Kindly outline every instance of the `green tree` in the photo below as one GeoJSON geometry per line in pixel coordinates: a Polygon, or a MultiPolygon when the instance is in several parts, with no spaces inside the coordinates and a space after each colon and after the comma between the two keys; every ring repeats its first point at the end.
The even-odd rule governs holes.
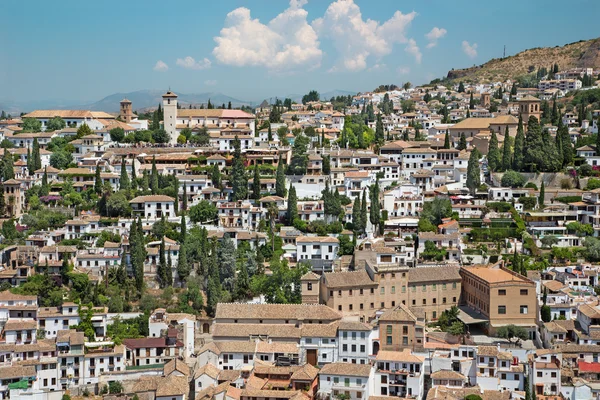
{"type": "Polygon", "coordinates": [[[524,166],[524,156],[525,138],[522,117],[523,116],[519,115],[519,119],[517,131],[514,144],[513,161],[512,168],[516,171],[522,171],[524,166]]]}
{"type": "Polygon", "coordinates": [[[42,125],[40,121],[35,118],[23,118],[22,123],[22,128],[23,132],[40,132],[42,127],[42,125]]]}
{"type": "Polygon", "coordinates": [[[237,136],[233,142],[234,150],[234,156],[230,181],[232,186],[232,193],[233,201],[244,200],[248,197],[248,188],[246,176],[241,153],[241,144],[237,136]]]}
{"type": "Polygon", "coordinates": [[[461,93],[465,92],[465,87],[462,81],[461,83],[460,81],[457,92],[461,93]]]}
{"type": "Polygon", "coordinates": [[[9,153],[7,149],[5,149],[3,155],[1,164],[2,168],[2,175],[3,181],[6,181],[14,178],[14,164],[12,155],[9,153]]]}
{"type": "Polygon", "coordinates": [[[151,171],[150,184],[151,194],[155,195],[159,193],[159,179],[156,164],[155,156],[153,156],[152,161],[151,171]]]}
{"type": "MultiPolygon", "coordinates": [[[[376,227],[379,225],[381,218],[381,214],[379,198],[380,191],[379,188],[379,180],[377,179],[375,184],[371,185],[369,189],[370,195],[371,204],[370,211],[370,221],[373,226],[376,227]]],[[[376,230],[376,228],[373,229],[376,230]]]]}
{"type": "Polygon", "coordinates": [[[474,108],[475,110],[475,104],[473,96],[473,92],[471,92],[470,95],[469,105],[469,109],[473,110],[474,108]]]}
{"type": "Polygon", "coordinates": [[[152,139],[153,139],[155,143],[168,143],[170,140],[170,135],[163,129],[158,129],[152,132],[152,139]]]}
{"type": "Polygon", "coordinates": [[[37,137],[33,139],[32,149],[32,153],[31,155],[33,164],[32,165],[34,171],[40,170],[42,167],[39,142],[38,143],[37,137]]]}
{"type": "Polygon", "coordinates": [[[114,127],[116,128],[112,128],[109,132],[111,140],[111,141],[120,143],[124,140],[125,136],[125,132],[123,128],[119,127],[114,127]]]}
{"type": "MultiPolygon", "coordinates": [[[[101,195],[103,190],[103,182],[101,176],[101,172],[100,167],[97,163],[95,173],[95,175],[94,190],[97,195],[101,195]]],[[[46,175],[46,170],[45,173],[46,175]]]]}
{"type": "Polygon", "coordinates": [[[459,140],[459,145],[458,143],[457,149],[461,151],[464,150],[466,150],[467,146],[467,144],[466,137],[464,133],[461,133],[459,140]]]}
{"type": "Polygon", "coordinates": [[[385,140],[383,124],[381,116],[382,115],[378,113],[376,123],[375,138],[375,142],[378,146],[382,146],[384,144],[385,140]]]}
{"type": "Polygon", "coordinates": [[[290,182],[290,187],[288,193],[287,216],[287,220],[289,225],[293,225],[294,221],[298,218],[297,199],[296,191],[293,185],[290,182]]]}
{"type": "Polygon", "coordinates": [[[261,183],[259,171],[257,163],[254,168],[253,186],[252,189],[252,198],[258,201],[261,197],[261,183]]]}
{"type": "Polygon", "coordinates": [[[186,250],[186,246],[182,244],[180,247],[177,267],[177,271],[179,278],[181,282],[185,282],[189,276],[191,271],[191,268],[188,262],[187,257],[186,250]]]}
{"type": "Polygon", "coordinates": [[[479,164],[479,152],[475,147],[471,153],[469,159],[467,169],[467,176],[466,185],[473,196],[481,184],[481,176],[479,164]]]}
{"type": "Polygon", "coordinates": [[[512,165],[512,160],[511,145],[512,139],[510,136],[508,126],[507,126],[505,131],[505,135],[503,144],[502,149],[502,160],[501,167],[503,171],[510,169],[512,165]]]}
{"type": "Polygon", "coordinates": [[[131,185],[128,173],[127,172],[125,157],[122,157],[120,176],[119,184],[120,190],[127,191],[131,190],[131,185]]]}
{"type": "Polygon", "coordinates": [[[432,224],[436,227],[442,223],[442,219],[448,218],[452,216],[452,206],[450,200],[446,198],[440,197],[436,197],[430,201],[425,201],[423,204],[423,208],[421,212],[421,218],[428,220],[432,224]]]}
{"type": "Polygon", "coordinates": [[[498,140],[495,132],[492,132],[491,138],[489,144],[488,152],[487,156],[488,160],[488,165],[491,171],[495,171],[501,167],[501,156],[500,151],[498,145],[498,140]]]}
{"type": "Polygon", "coordinates": [[[369,216],[367,210],[367,199],[366,190],[363,189],[363,193],[361,205],[361,214],[360,212],[361,218],[360,216],[361,225],[360,227],[362,232],[366,232],[367,224],[369,216]]]}
{"type": "Polygon", "coordinates": [[[85,136],[87,136],[93,134],[93,132],[91,128],[85,123],[83,123],[77,130],[76,139],[80,139],[85,136]]]}
{"type": "Polygon", "coordinates": [[[221,173],[219,168],[217,164],[215,163],[212,168],[211,176],[211,180],[213,184],[214,187],[220,189],[221,187],[221,173]]]}
{"type": "Polygon", "coordinates": [[[163,288],[171,285],[173,282],[168,282],[167,277],[167,267],[168,269],[165,253],[165,241],[163,236],[159,248],[159,264],[157,268],[157,276],[159,283],[160,287],[163,288]]]}
{"type": "Polygon", "coordinates": [[[541,318],[543,322],[550,322],[552,318],[551,311],[550,307],[546,305],[543,305],[540,310],[541,312],[541,318]]]}
{"type": "Polygon", "coordinates": [[[331,172],[331,160],[330,155],[323,155],[322,158],[322,171],[323,175],[329,175],[331,172]]]}
{"type": "Polygon", "coordinates": [[[527,332],[523,327],[517,326],[511,324],[509,325],[501,326],[497,331],[497,337],[507,339],[511,344],[513,339],[516,339],[517,343],[522,340],[527,340],[528,336],[527,332]]]}
{"type": "Polygon", "coordinates": [[[189,214],[190,220],[195,223],[204,223],[216,221],[217,217],[218,211],[215,205],[211,202],[207,200],[201,200],[199,203],[191,207],[190,206],[189,214]]]}
{"type": "Polygon", "coordinates": [[[50,165],[55,168],[63,170],[67,168],[73,161],[72,155],[68,152],[63,150],[59,150],[52,153],[50,157],[50,165]]]}
{"type": "Polygon", "coordinates": [[[545,184],[542,180],[542,182],[540,190],[538,203],[540,208],[542,208],[544,207],[545,199],[545,184]]]}
{"type": "MultiPolygon", "coordinates": [[[[559,115],[558,122],[557,137],[561,138],[560,139],[561,151],[562,155],[563,165],[564,166],[572,165],[574,157],[572,144],[571,139],[569,133],[568,127],[562,123],[562,119],[559,115]]],[[[598,134],[597,137],[600,137],[598,134]]]]}
{"type": "Polygon", "coordinates": [[[450,149],[450,140],[448,131],[446,131],[444,141],[444,149],[450,149]]]}
{"type": "Polygon", "coordinates": [[[283,164],[282,156],[280,155],[279,157],[278,164],[276,172],[276,196],[280,197],[285,198],[286,194],[285,179],[284,165],[283,164]]]}
{"type": "Polygon", "coordinates": [[[361,213],[361,205],[360,196],[357,196],[354,201],[353,204],[352,215],[352,219],[354,230],[354,231],[357,235],[361,230],[362,228],[361,213]]]}
{"type": "Polygon", "coordinates": [[[510,187],[514,188],[521,187],[526,183],[526,179],[523,175],[516,171],[512,170],[507,170],[503,175],[501,181],[501,185],[504,187],[510,187]]]}

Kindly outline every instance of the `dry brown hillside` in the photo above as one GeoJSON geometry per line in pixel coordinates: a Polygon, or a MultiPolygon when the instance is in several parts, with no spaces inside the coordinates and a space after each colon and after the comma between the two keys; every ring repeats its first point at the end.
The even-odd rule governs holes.
{"type": "Polygon", "coordinates": [[[502,81],[515,78],[529,73],[541,67],[549,68],[556,62],[561,70],[576,67],[600,67],[600,38],[588,40],[549,48],[535,48],[526,50],[515,55],[500,59],[493,59],[482,65],[469,68],[448,71],[447,79],[451,81],[489,82],[502,81]]]}

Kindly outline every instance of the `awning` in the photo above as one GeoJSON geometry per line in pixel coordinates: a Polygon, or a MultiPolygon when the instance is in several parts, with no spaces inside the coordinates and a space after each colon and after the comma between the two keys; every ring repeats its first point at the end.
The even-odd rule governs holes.
{"type": "Polygon", "coordinates": [[[460,311],[458,317],[464,324],[468,325],[489,322],[489,320],[482,314],[469,307],[465,306],[458,306],[460,311]]]}
{"type": "Polygon", "coordinates": [[[29,384],[29,381],[25,379],[24,379],[17,382],[11,383],[8,384],[8,389],[27,389],[29,384]]]}

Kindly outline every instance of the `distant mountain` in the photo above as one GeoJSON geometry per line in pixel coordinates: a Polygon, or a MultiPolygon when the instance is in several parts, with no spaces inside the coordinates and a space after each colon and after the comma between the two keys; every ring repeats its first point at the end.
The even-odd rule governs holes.
{"type": "Polygon", "coordinates": [[[448,72],[446,80],[455,83],[459,81],[485,83],[503,81],[525,75],[542,67],[549,68],[556,63],[561,70],[577,67],[597,67],[600,63],[600,38],[585,40],[561,46],[527,49],[515,55],[504,58],[493,59],[481,65],[468,68],[452,70],[448,72]]]}

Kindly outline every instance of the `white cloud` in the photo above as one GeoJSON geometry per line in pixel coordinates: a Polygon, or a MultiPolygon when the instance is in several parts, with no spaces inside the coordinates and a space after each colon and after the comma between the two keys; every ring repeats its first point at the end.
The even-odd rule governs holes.
{"type": "Polygon", "coordinates": [[[429,41],[428,45],[427,43],[427,48],[432,48],[436,46],[439,39],[443,38],[446,34],[447,30],[443,28],[434,27],[430,32],[425,35],[425,36],[429,41]]]}
{"type": "Polygon", "coordinates": [[[406,14],[396,11],[392,17],[383,23],[369,19],[364,20],[359,6],[355,4],[353,0],[337,0],[329,5],[324,16],[313,21],[312,25],[319,35],[331,39],[341,58],[340,63],[345,69],[353,71],[364,70],[367,66],[367,59],[372,56],[378,59],[386,55],[390,54],[395,43],[409,43],[405,50],[414,56],[420,62],[421,54],[414,40],[410,43],[405,34],[408,27],[417,14],[413,12],[406,14]]]}
{"type": "Polygon", "coordinates": [[[208,58],[204,58],[201,60],[196,61],[193,57],[189,56],[183,58],[179,58],[175,61],[177,65],[187,69],[200,70],[207,69],[211,67],[211,62],[208,58]]]}
{"type": "Polygon", "coordinates": [[[262,66],[275,70],[289,70],[302,66],[312,68],[320,66],[322,53],[316,32],[307,22],[308,13],[302,7],[306,4],[307,0],[290,0],[290,7],[278,15],[266,25],[251,17],[249,8],[241,7],[236,9],[227,14],[224,27],[220,30],[220,35],[214,38],[217,44],[212,53],[220,63],[237,66],[262,66]]]}
{"type": "Polygon", "coordinates": [[[402,66],[397,68],[397,73],[401,75],[405,75],[410,73],[410,68],[405,66],[402,66]]]}
{"type": "Polygon", "coordinates": [[[153,68],[154,71],[160,72],[164,72],[168,70],[169,69],[168,65],[161,60],[158,60],[153,68]]]}
{"type": "Polygon", "coordinates": [[[477,47],[478,47],[477,43],[473,43],[472,45],[467,41],[463,41],[462,44],[462,49],[463,51],[467,56],[471,58],[475,58],[477,55],[477,47]]]}
{"type": "Polygon", "coordinates": [[[378,63],[368,68],[368,71],[383,71],[387,70],[387,65],[384,63],[378,63]]]}
{"type": "Polygon", "coordinates": [[[215,80],[206,80],[205,79],[204,84],[208,86],[213,86],[217,84],[217,81],[215,80]]]}
{"type": "Polygon", "coordinates": [[[417,63],[420,64],[422,59],[422,54],[414,39],[410,38],[412,39],[409,39],[408,43],[405,49],[406,52],[414,56],[417,63]]]}

